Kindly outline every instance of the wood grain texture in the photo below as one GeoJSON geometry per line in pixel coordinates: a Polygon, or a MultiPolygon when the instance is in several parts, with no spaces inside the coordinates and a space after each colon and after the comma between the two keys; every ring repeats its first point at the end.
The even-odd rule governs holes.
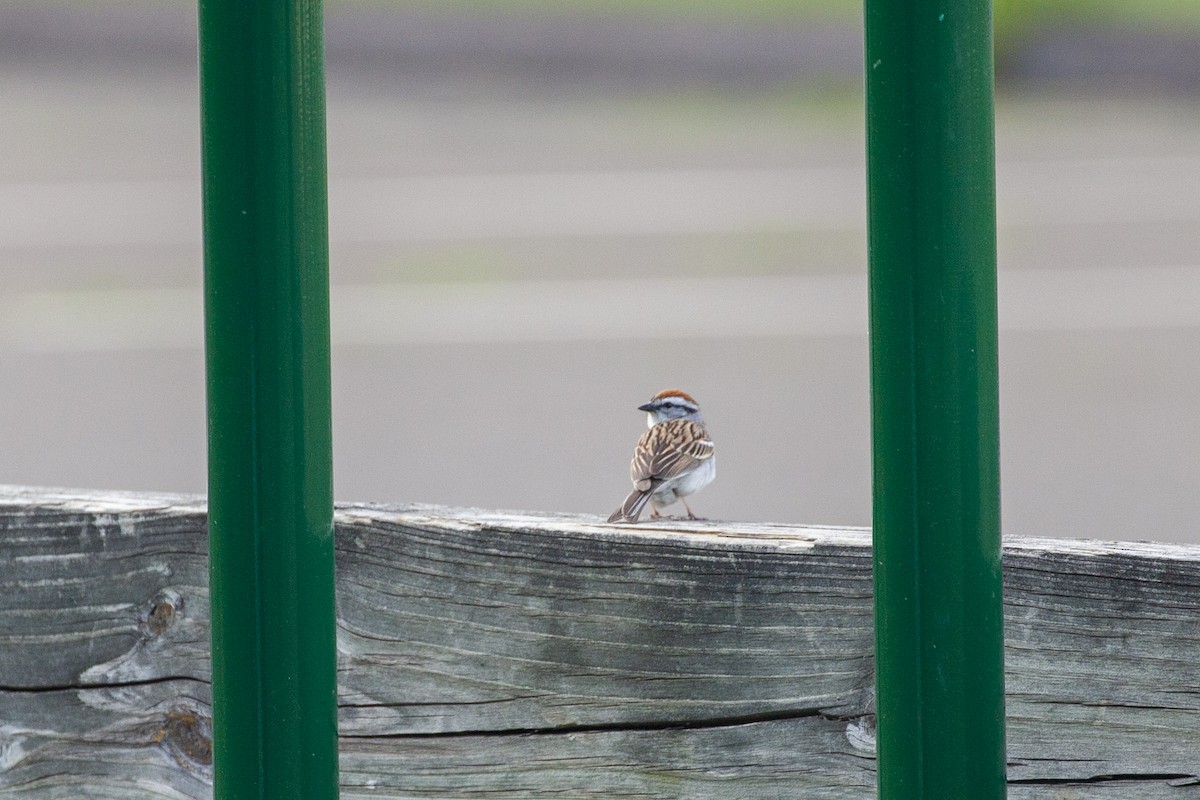
{"type": "MultiPolygon", "coordinates": [[[[596,519],[415,506],[343,505],[337,515],[341,763],[344,798],[868,798],[874,795],[870,538],[861,530],[699,522],[611,526],[596,519]]],[[[16,797],[211,797],[207,570],[204,507],[199,498],[0,487],[0,794],[16,797]]],[[[1010,797],[1061,800],[1200,797],[1200,547],[1054,540],[1010,540],[1005,551],[1010,797]]]]}

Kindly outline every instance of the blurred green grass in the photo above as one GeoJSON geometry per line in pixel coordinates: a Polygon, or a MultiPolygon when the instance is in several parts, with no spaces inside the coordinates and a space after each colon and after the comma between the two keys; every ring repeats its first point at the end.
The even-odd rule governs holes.
{"type": "MultiPolygon", "coordinates": [[[[393,0],[325,0],[328,9],[357,7],[442,9],[456,12],[501,13],[534,12],[559,15],[606,16],[618,14],[660,16],[682,15],[697,18],[730,18],[792,20],[815,19],[854,20],[862,17],[862,0],[567,0],[393,0]]],[[[1191,25],[1200,30],[1200,0],[1006,0],[993,0],[997,29],[1022,28],[1040,23],[1065,21],[1112,26],[1156,26],[1191,25]]],[[[71,7],[138,6],[195,6],[197,0],[22,0],[29,5],[54,5],[71,7]]]]}
{"type": "MultiPolygon", "coordinates": [[[[376,11],[411,10],[432,14],[493,16],[538,15],[582,20],[611,18],[676,19],[698,23],[734,21],[779,25],[799,29],[806,24],[861,25],[864,0],[325,0],[326,9],[334,13],[364,9],[376,11]]],[[[1019,50],[1030,37],[1071,31],[1075,35],[1104,34],[1108,39],[1124,30],[1138,34],[1162,32],[1174,38],[1200,37],[1200,0],[994,0],[995,49],[1000,59],[1019,50]]],[[[122,7],[129,8],[196,7],[196,0],[6,0],[14,4],[35,7],[86,8],[122,7]]]]}
{"type": "MultiPolygon", "coordinates": [[[[734,19],[796,25],[808,22],[861,25],[863,0],[635,0],[475,0],[326,0],[328,7],[403,7],[487,14],[532,13],[582,17],[640,16],[653,18],[676,17],[716,21],[734,19]]],[[[998,56],[1019,49],[1025,37],[1049,30],[1072,28],[1084,31],[1171,31],[1200,37],[1200,0],[993,0],[995,45],[998,56]]]]}
{"type": "Polygon", "coordinates": [[[1174,30],[1200,37],[1200,0],[1139,0],[1133,3],[1126,0],[995,0],[994,19],[996,50],[1000,53],[1019,44],[1022,38],[1041,30],[1068,27],[1106,31],[1135,30],[1139,31],[1174,30]]]}
{"type": "MultiPolygon", "coordinates": [[[[593,15],[632,14],[658,16],[686,15],[699,18],[712,17],[736,18],[856,20],[862,16],[862,0],[635,0],[485,0],[327,0],[327,6],[404,6],[477,11],[483,13],[531,11],[562,15],[593,15]]],[[[1072,22],[1110,26],[1155,26],[1187,24],[1200,28],[1200,0],[1023,0],[995,0],[994,11],[997,31],[1020,30],[1043,23],[1072,22]]]]}

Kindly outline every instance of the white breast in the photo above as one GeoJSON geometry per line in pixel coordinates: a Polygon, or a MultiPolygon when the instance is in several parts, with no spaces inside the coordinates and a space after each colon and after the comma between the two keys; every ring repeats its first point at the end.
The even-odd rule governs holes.
{"type": "Polygon", "coordinates": [[[659,489],[650,499],[656,508],[662,508],[672,504],[682,497],[690,495],[700,490],[714,479],[716,474],[715,456],[706,460],[693,470],[677,478],[662,485],[659,489]]]}

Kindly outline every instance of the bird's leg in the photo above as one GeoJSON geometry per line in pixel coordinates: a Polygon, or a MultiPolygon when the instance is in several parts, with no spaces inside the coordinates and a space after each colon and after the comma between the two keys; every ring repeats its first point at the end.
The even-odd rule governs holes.
{"type": "Polygon", "coordinates": [[[661,514],[659,512],[657,508],[652,506],[651,515],[651,519],[657,519],[661,518],[661,514]]]}
{"type": "Polygon", "coordinates": [[[694,515],[694,514],[686,502],[686,501],[681,498],[680,499],[684,506],[687,511],[687,518],[690,520],[698,520],[702,518],[700,518],[694,515]]]}

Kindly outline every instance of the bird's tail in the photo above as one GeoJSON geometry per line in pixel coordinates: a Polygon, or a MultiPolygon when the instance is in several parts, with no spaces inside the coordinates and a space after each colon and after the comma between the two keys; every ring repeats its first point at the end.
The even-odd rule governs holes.
{"type": "Polygon", "coordinates": [[[611,523],[618,522],[637,522],[640,515],[653,490],[641,491],[635,489],[627,497],[619,508],[611,514],[607,521],[611,523]]]}

